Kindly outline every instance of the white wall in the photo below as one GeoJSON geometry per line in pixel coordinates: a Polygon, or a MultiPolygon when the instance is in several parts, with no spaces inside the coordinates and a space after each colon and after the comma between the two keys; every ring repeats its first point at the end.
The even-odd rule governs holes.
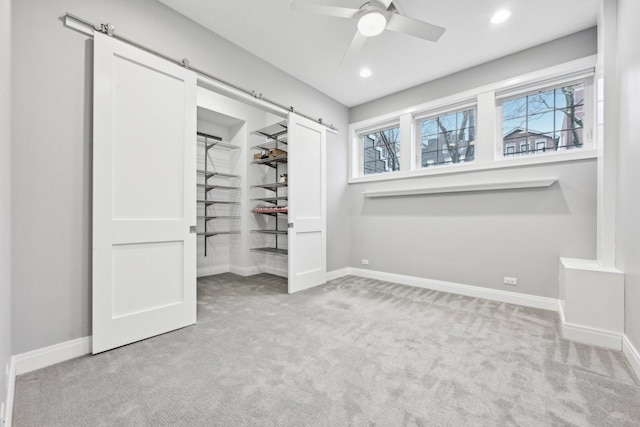
{"type": "MultiPolygon", "coordinates": [[[[596,254],[596,160],[583,160],[537,166],[379,182],[353,184],[349,185],[350,203],[350,266],[380,271],[554,298],[558,297],[558,257],[594,258],[596,254]],[[557,177],[559,182],[549,188],[370,199],[363,198],[362,192],[367,191],[474,182],[479,178],[493,181],[537,177],[557,177]],[[513,287],[503,283],[503,276],[517,277],[519,286],[513,287]],[[368,266],[361,265],[362,258],[370,261],[368,266]]],[[[596,30],[591,29],[487,63],[351,109],[350,117],[352,123],[576,59],[595,54],[597,49],[596,30]]]]}
{"type": "Polygon", "coordinates": [[[640,161],[640,146],[638,139],[640,132],[640,52],[637,41],[640,37],[640,28],[637,23],[637,19],[640,15],[640,3],[636,0],[618,0],[618,41],[619,105],[620,124],[619,129],[619,160],[617,240],[616,264],[625,274],[625,333],[636,348],[640,348],[640,311],[638,302],[640,301],[640,225],[638,221],[640,217],[640,199],[638,195],[638,184],[640,180],[640,172],[638,168],[640,161]]]}
{"type": "Polygon", "coordinates": [[[4,372],[12,354],[11,321],[11,278],[10,231],[10,169],[10,141],[11,137],[10,130],[10,74],[11,4],[10,0],[0,0],[0,404],[6,401],[7,393],[7,384],[4,372]]]}
{"type": "Polygon", "coordinates": [[[91,221],[92,43],[84,36],[64,27],[59,17],[68,12],[97,23],[112,22],[118,33],[177,58],[188,57],[192,64],[222,78],[256,91],[270,98],[340,127],[340,135],[329,137],[328,202],[328,270],[346,267],[348,258],[348,225],[346,203],[346,138],[348,110],[338,103],[153,0],[21,0],[13,3],[13,85],[16,95],[12,99],[14,141],[12,155],[13,260],[13,317],[14,353],[20,353],[84,336],[90,335],[91,221]]]}

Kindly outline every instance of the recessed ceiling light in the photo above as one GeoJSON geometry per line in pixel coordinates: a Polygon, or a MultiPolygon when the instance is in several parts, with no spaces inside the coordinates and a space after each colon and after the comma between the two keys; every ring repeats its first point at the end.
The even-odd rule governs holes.
{"type": "Polygon", "coordinates": [[[366,68],[362,68],[359,74],[362,78],[366,78],[371,76],[372,75],[372,71],[368,68],[364,67],[366,68]]]}
{"type": "Polygon", "coordinates": [[[501,10],[497,12],[492,16],[491,21],[494,25],[495,24],[501,23],[505,21],[510,17],[511,13],[510,11],[506,10],[501,10]]]}
{"type": "Polygon", "coordinates": [[[367,37],[375,36],[383,32],[386,26],[387,22],[385,15],[380,11],[376,10],[372,10],[367,12],[360,17],[357,24],[358,31],[363,35],[367,37]]]}

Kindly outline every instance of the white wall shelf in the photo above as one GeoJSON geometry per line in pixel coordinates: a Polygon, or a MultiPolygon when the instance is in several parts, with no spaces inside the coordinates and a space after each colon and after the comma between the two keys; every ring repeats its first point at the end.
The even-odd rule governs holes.
{"type": "Polygon", "coordinates": [[[515,180],[483,183],[474,183],[458,185],[446,185],[405,189],[373,191],[366,191],[361,194],[368,198],[392,197],[405,196],[422,195],[448,193],[505,190],[529,188],[540,188],[549,187],[558,180],[556,178],[546,178],[542,179],[515,180]]]}

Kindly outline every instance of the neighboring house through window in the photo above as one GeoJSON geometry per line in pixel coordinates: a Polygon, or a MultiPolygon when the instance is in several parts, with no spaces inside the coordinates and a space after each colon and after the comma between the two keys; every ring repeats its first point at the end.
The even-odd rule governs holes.
{"type": "Polygon", "coordinates": [[[400,131],[399,127],[395,127],[364,134],[362,135],[363,157],[363,174],[367,175],[395,171],[400,170],[400,131]]]}

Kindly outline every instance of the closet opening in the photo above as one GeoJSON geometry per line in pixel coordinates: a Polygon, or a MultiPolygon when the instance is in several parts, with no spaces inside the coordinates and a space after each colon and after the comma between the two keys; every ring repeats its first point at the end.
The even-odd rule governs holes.
{"type": "Polygon", "coordinates": [[[245,277],[263,273],[273,274],[284,278],[288,277],[287,200],[288,173],[287,164],[287,119],[243,102],[204,88],[198,87],[197,128],[197,276],[201,278],[227,273],[232,273],[245,277]]]}

